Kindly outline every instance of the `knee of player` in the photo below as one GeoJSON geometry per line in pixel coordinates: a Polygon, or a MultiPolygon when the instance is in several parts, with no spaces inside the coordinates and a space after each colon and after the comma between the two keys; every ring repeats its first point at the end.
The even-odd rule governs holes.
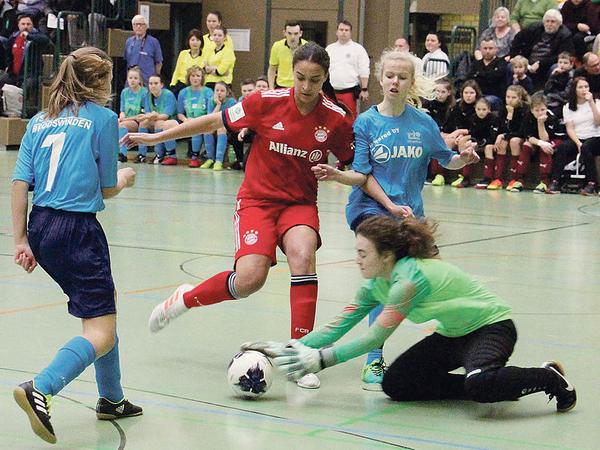
{"type": "Polygon", "coordinates": [[[415,399],[414,394],[415,391],[414,386],[410,379],[402,369],[398,367],[398,370],[394,370],[394,367],[390,367],[384,374],[382,382],[382,389],[384,393],[394,401],[410,401],[415,399]]]}
{"type": "Polygon", "coordinates": [[[494,371],[481,371],[481,369],[476,369],[467,374],[464,384],[465,393],[468,399],[482,403],[488,403],[492,401],[490,396],[492,391],[495,374],[494,371]]]}
{"type": "Polygon", "coordinates": [[[259,270],[254,271],[238,272],[237,273],[235,281],[235,287],[237,292],[242,299],[261,289],[266,282],[267,274],[259,270]]]}

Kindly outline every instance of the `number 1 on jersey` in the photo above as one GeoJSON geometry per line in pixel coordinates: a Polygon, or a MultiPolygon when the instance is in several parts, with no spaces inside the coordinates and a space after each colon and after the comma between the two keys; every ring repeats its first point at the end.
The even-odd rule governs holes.
{"type": "Polygon", "coordinates": [[[41,148],[52,147],[51,150],[47,181],[45,191],[50,192],[51,191],[56,174],[60,157],[65,142],[66,132],[48,135],[42,143],[41,148]]]}

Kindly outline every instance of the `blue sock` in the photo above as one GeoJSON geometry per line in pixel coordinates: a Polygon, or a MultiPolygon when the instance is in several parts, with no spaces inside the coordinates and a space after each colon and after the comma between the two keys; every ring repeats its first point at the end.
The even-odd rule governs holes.
{"type": "Polygon", "coordinates": [[[115,345],[109,352],[94,362],[96,376],[96,380],[99,396],[105,398],[114,403],[117,403],[124,399],[124,394],[120,382],[121,375],[120,371],[119,354],[118,345],[119,341],[118,336],[115,336],[115,345]]]}
{"type": "MultiPolygon", "coordinates": [[[[120,128],[118,129],[119,133],[119,140],[127,134],[128,132],[127,128],[120,128]]],[[[123,155],[127,155],[127,151],[128,151],[127,147],[123,145],[120,145],[120,153],[123,155]]]]}
{"type": "Polygon", "coordinates": [[[191,142],[192,144],[192,154],[197,155],[195,156],[199,155],[200,149],[202,145],[203,141],[203,136],[201,133],[200,135],[196,135],[192,136],[191,142]]]}
{"type": "Polygon", "coordinates": [[[50,394],[54,396],[59,392],[69,383],[83,372],[87,366],[93,363],[96,355],[93,345],[86,339],[81,336],[77,336],[69,341],[59,350],[50,364],[38,375],[33,379],[35,388],[44,394],[50,394]]]}
{"type": "Polygon", "coordinates": [[[176,158],[176,140],[169,140],[164,143],[164,144],[166,148],[166,152],[167,156],[174,157],[176,158]]]}
{"type": "MultiPolygon", "coordinates": [[[[148,148],[146,145],[139,144],[138,147],[138,153],[143,156],[146,157],[148,148]]],[[[141,127],[137,130],[141,133],[148,133],[148,129],[143,127],[141,127]]]]}
{"type": "Polygon", "coordinates": [[[227,149],[227,135],[225,134],[219,134],[217,135],[216,156],[216,161],[218,161],[223,162],[226,149],[227,149]]]}
{"type": "MultiPolygon", "coordinates": [[[[368,319],[369,327],[372,326],[376,319],[383,310],[383,305],[379,305],[372,309],[369,313],[368,319]]],[[[367,365],[377,359],[381,360],[383,356],[382,348],[378,348],[373,350],[369,352],[367,359],[367,365]]]]}
{"type": "MultiPolygon", "coordinates": [[[[157,157],[158,156],[159,158],[163,158],[165,154],[165,147],[164,143],[159,143],[154,146],[154,150],[157,157]]],[[[155,128],[155,133],[159,133],[160,132],[164,130],[160,129],[155,128]]]]}
{"type": "Polygon", "coordinates": [[[207,153],[208,157],[208,159],[215,160],[215,142],[214,135],[212,134],[204,134],[204,140],[207,153]]]}

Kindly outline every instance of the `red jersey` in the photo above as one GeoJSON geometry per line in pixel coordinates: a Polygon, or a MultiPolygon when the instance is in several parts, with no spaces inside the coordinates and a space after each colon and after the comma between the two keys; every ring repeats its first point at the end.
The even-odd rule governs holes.
{"type": "Polygon", "coordinates": [[[316,203],[318,183],[310,168],[319,163],[326,163],[330,150],[340,161],[350,161],[353,156],[353,135],[352,126],[343,109],[336,105],[328,98],[322,95],[316,107],[308,115],[302,115],[296,106],[293,88],[260,92],[247,97],[241,102],[223,111],[223,119],[226,127],[231,131],[238,131],[242,128],[248,128],[256,133],[251,146],[251,151],[246,166],[245,177],[238,194],[238,198],[291,203],[316,203]]]}

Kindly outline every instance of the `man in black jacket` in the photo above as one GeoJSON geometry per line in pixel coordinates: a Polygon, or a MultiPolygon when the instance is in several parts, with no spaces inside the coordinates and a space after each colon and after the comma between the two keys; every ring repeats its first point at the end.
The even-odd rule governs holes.
{"type": "Polygon", "coordinates": [[[482,54],[482,59],[474,61],[471,69],[466,79],[474,79],[480,86],[482,93],[491,104],[494,111],[498,110],[502,103],[506,89],[507,65],[504,59],[496,57],[497,47],[494,39],[484,39],[480,45],[480,50],[482,54]]]}
{"type": "Polygon", "coordinates": [[[535,23],[518,33],[513,41],[511,48],[511,57],[521,55],[527,58],[530,65],[528,69],[536,87],[542,86],[549,74],[551,66],[556,63],[557,55],[562,52],[574,53],[574,46],[571,33],[562,23],[562,15],[558,10],[552,9],[545,12],[542,23],[535,23]]]}

